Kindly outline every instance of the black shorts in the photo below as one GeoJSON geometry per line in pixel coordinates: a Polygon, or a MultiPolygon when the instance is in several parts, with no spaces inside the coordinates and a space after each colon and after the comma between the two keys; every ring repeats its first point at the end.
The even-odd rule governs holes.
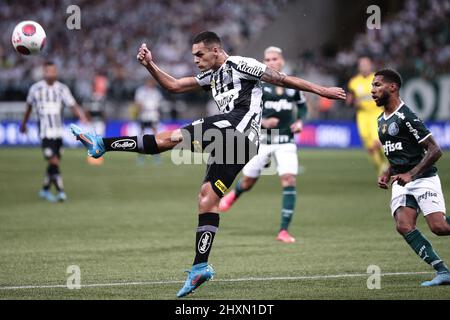
{"type": "Polygon", "coordinates": [[[248,137],[248,132],[242,133],[237,130],[232,120],[223,115],[217,115],[200,119],[182,128],[183,140],[182,144],[184,149],[189,149],[193,152],[205,152],[210,154],[208,160],[204,182],[210,182],[213,189],[218,196],[222,197],[233,182],[236,177],[243,168],[258,151],[258,144],[252,141],[248,137]]]}
{"type": "Polygon", "coordinates": [[[41,143],[41,146],[44,157],[47,160],[55,156],[59,157],[60,159],[63,151],[63,149],[62,138],[56,139],[50,139],[44,138],[41,143]]]}

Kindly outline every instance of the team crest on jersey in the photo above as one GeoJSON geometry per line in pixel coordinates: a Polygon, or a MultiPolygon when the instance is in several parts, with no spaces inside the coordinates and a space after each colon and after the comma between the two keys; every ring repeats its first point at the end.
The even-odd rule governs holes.
{"type": "Polygon", "coordinates": [[[389,125],[388,130],[389,135],[394,136],[396,136],[399,132],[399,127],[397,123],[395,122],[394,122],[389,125]]]}
{"type": "Polygon", "coordinates": [[[276,89],[276,94],[280,96],[281,95],[283,95],[284,89],[285,88],[281,87],[277,86],[276,89]]]}
{"type": "Polygon", "coordinates": [[[387,124],[383,124],[381,130],[382,134],[385,134],[387,129],[387,124]]]}

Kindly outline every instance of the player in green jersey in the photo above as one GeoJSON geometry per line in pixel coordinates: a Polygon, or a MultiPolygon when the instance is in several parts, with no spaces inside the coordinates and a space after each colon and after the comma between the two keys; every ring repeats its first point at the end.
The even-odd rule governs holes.
{"type": "Polygon", "coordinates": [[[394,70],[384,69],[376,72],[372,85],[372,96],[378,107],[383,107],[384,111],[378,119],[378,135],[390,164],[389,170],[378,178],[378,187],[388,189],[391,180],[392,186],[391,212],[396,222],[397,230],[419,257],[434,268],[437,273],[436,277],[430,281],[423,282],[421,286],[432,286],[450,284],[450,270],[433,249],[432,245],[416,227],[416,223],[419,212],[422,211],[428,225],[432,232],[439,236],[450,235],[450,218],[445,215],[446,209],[440,181],[435,163],[442,155],[442,151],[425,125],[405,104],[399,97],[399,92],[402,82],[400,75],[394,70]]]}
{"type": "MultiPolygon", "coordinates": [[[[263,172],[264,167],[268,165],[272,156],[275,160],[283,189],[281,216],[281,225],[277,240],[287,243],[294,243],[296,239],[289,234],[288,228],[295,210],[296,194],[296,176],[298,172],[298,164],[297,149],[293,134],[302,131],[303,121],[307,112],[306,99],[301,91],[282,87],[267,83],[262,83],[263,95],[262,99],[263,103],[262,126],[265,131],[261,136],[261,144],[257,155],[243,168],[243,176],[237,183],[235,188],[221,200],[219,209],[226,212],[243,192],[250,190],[263,172]]],[[[285,63],[281,49],[276,47],[268,47],[264,53],[264,61],[266,65],[278,71],[282,70],[285,63]]]]}

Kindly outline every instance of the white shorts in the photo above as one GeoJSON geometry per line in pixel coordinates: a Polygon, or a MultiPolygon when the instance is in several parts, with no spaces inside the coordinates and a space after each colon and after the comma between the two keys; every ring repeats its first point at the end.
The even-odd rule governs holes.
{"type": "Polygon", "coordinates": [[[253,178],[258,178],[261,174],[266,175],[271,175],[278,172],[278,175],[290,174],[297,175],[298,173],[298,163],[297,148],[294,143],[287,143],[283,144],[261,144],[257,155],[248,162],[243,169],[243,175],[253,178]],[[276,160],[276,164],[270,160],[272,159],[276,160]],[[269,163],[269,167],[265,168],[269,163]]]}
{"type": "Polygon", "coordinates": [[[403,187],[394,182],[392,189],[391,210],[391,214],[394,216],[395,211],[402,206],[412,207],[422,211],[425,216],[431,213],[438,212],[446,213],[445,203],[439,178],[436,174],[436,176],[425,178],[421,178],[413,181],[407,184],[403,187]]]}

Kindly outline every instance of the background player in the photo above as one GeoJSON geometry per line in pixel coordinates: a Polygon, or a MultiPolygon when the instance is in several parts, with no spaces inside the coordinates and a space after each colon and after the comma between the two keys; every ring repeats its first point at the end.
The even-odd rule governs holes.
{"type": "MultiPolygon", "coordinates": [[[[250,190],[259,178],[263,169],[270,161],[273,156],[277,165],[277,169],[283,189],[282,198],[281,221],[280,230],[276,239],[286,243],[294,243],[296,239],[289,234],[288,228],[295,210],[296,196],[296,176],[298,172],[298,164],[297,149],[294,138],[294,133],[300,132],[303,127],[303,120],[307,113],[306,99],[301,91],[286,88],[268,83],[262,83],[263,93],[263,110],[261,126],[267,130],[267,135],[261,137],[261,145],[257,155],[243,168],[243,177],[239,180],[234,189],[221,200],[219,210],[227,211],[243,192],[250,190]],[[293,115],[296,110],[296,116],[293,115]]],[[[281,72],[285,64],[281,48],[276,47],[268,47],[264,53],[264,61],[266,65],[275,70],[281,72]]]]}
{"type": "Polygon", "coordinates": [[[369,155],[370,158],[376,168],[378,175],[381,175],[388,166],[387,160],[383,153],[378,137],[377,130],[377,121],[380,111],[371,97],[371,88],[374,75],[373,71],[372,62],[369,57],[364,56],[359,58],[358,63],[358,74],[351,78],[348,84],[347,104],[356,106],[356,120],[359,133],[362,142],[369,155]]]}
{"type": "MultiPolygon", "coordinates": [[[[105,135],[106,129],[106,99],[108,88],[108,80],[105,74],[99,71],[94,77],[92,85],[92,95],[89,103],[85,104],[86,112],[89,119],[90,124],[95,132],[99,135],[105,135]]],[[[102,165],[104,161],[104,157],[97,158],[87,157],[87,162],[92,165],[102,165]]]]}
{"type": "Polygon", "coordinates": [[[420,258],[430,265],[437,271],[437,275],[433,280],[424,282],[421,286],[432,286],[446,284],[450,284],[450,271],[434,250],[431,244],[416,227],[416,222],[419,211],[423,212],[426,221],[432,232],[439,236],[450,235],[450,217],[445,216],[445,203],[435,162],[442,156],[442,152],[430,132],[419,118],[400,100],[399,93],[402,82],[400,75],[393,70],[385,69],[377,72],[373,81],[372,96],[378,107],[383,105],[384,113],[378,118],[378,133],[386,155],[390,163],[389,170],[378,179],[378,184],[380,188],[388,189],[389,182],[392,178],[392,190],[391,211],[396,223],[397,230],[420,258]]]}
{"type": "MultiPolygon", "coordinates": [[[[160,108],[163,101],[163,97],[160,91],[156,86],[156,82],[153,78],[149,78],[144,85],[140,86],[136,91],[135,96],[135,102],[138,108],[138,118],[140,123],[141,131],[141,135],[146,134],[150,130],[152,134],[156,135],[159,123],[160,117],[160,108]]],[[[138,157],[138,163],[143,163],[145,156],[140,154],[138,157]]],[[[159,161],[159,155],[155,155],[155,160],[159,161]]]]}
{"type": "Polygon", "coordinates": [[[58,73],[56,65],[49,61],[44,64],[43,69],[44,79],[32,85],[29,90],[26,102],[27,106],[20,129],[22,133],[27,133],[27,123],[33,107],[36,110],[39,123],[39,132],[41,140],[41,145],[44,156],[48,163],[43,185],[39,193],[39,196],[51,202],[57,201],[65,201],[67,197],[64,191],[63,180],[59,168],[62,150],[63,118],[63,107],[67,106],[71,107],[72,111],[82,122],[86,122],[86,117],[67,86],[57,80],[58,73]],[[58,193],[56,197],[51,193],[50,188],[53,183],[58,193]]]}
{"type": "Polygon", "coordinates": [[[161,132],[156,135],[149,135],[130,137],[103,138],[83,132],[77,126],[72,126],[72,132],[87,148],[90,155],[97,157],[108,151],[123,151],[156,154],[178,147],[181,143],[191,149],[195,146],[201,146],[202,150],[210,146],[211,141],[202,137],[207,131],[221,134],[222,143],[216,143],[215,147],[225,153],[230,150],[235,156],[232,162],[220,162],[210,158],[198,199],[199,222],[196,235],[195,256],[193,265],[184,285],[176,296],[181,297],[190,293],[204,282],[210,280],[214,274],[213,268],[207,263],[212,244],[219,225],[218,207],[220,199],[233,182],[236,176],[255,153],[259,138],[262,90],[260,84],[261,80],[277,85],[286,86],[315,93],[333,99],[345,99],[345,91],[340,88],[326,88],[298,78],[282,74],[251,58],[236,56],[230,56],[223,50],[220,38],[215,33],[207,31],[196,35],[192,42],[192,52],[196,66],[203,72],[196,77],[175,78],[160,69],[152,59],[152,55],[144,43],[136,56],[162,87],[174,93],[193,91],[202,88],[210,90],[222,114],[197,120],[182,129],[161,132]],[[244,148],[235,148],[235,137],[239,139],[244,138],[244,148]],[[231,141],[227,140],[231,132],[231,141]]]}

